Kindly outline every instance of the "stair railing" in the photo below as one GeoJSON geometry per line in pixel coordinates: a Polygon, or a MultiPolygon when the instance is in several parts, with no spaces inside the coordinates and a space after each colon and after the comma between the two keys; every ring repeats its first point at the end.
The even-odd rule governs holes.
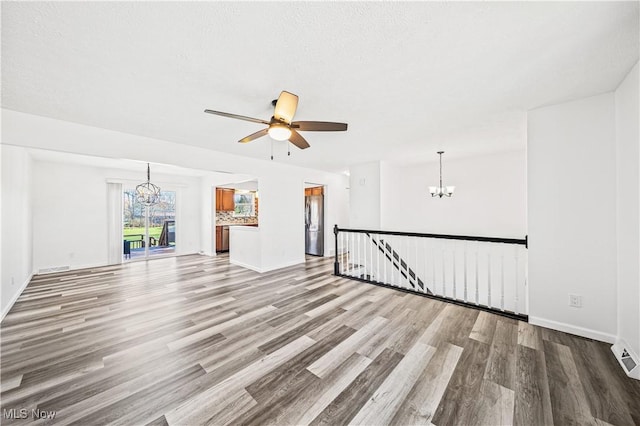
{"type": "Polygon", "coordinates": [[[527,292],[527,238],[521,239],[387,231],[339,228],[336,224],[334,228],[335,242],[335,252],[334,271],[335,275],[410,292],[454,303],[478,308],[514,318],[526,320],[528,311],[527,292]]]}

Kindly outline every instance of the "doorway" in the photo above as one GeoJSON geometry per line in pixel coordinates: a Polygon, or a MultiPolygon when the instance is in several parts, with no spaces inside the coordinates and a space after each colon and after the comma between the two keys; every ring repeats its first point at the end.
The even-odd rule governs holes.
{"type": "Polygon", "coordinates": [[[159,203],[147,206],[137,201],[135,188],[124,188],[123,193],[123,261],[146,259],[157,256],[175,254],[176,250],[176,191],[161,191],[159,203]]]}
{"type": "Polygon", "coordinates": [[[307,255],[324,256],[324,189],[322,185],[312,184],[305,184],[305,252],[307,255]]]}

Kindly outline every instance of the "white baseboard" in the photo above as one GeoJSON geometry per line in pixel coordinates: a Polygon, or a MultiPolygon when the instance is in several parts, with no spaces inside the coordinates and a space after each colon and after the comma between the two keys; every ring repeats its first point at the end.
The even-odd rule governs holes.
{"type": "Polygon", "coordinates": [[[87,269],[98,268],[108,266],[120,265],[118,264],[111,264],[105,263],[90,264],[69,266],[70,265],[65,265],[66,269],[62,269],[56,270],[56,268],[63,268],[61,267],[50,267],[40,268],[32,275],[47,275],[51,274],[64,273],[78,270],[87,269]]]}
{"type": "Polygon", "coordinates": [[[305,262],[304,259],[296,261],[288,262],[282,264],[267,268],[260,268],[238,261],[234,259],[230,259],[229,262],[232,264],[246,268],[255,271],[259,273],[263,273],[301,264],[305,262]]]}
{"type": "Polygon", "coordinates": [[[228,263],[243,267],[244,268],[252,270],[256,272],[260,273],[267,272],[259,268],[258,268],[252,265],[246,264],[246,263],[235,260],[230,259],[228,263]]]}
{"type": "Polygon", "coordinates": [[[14,295],[7,306],[2,312],[0,318],[0,322],[4,319],[7,314],[11,309],[23,292],[27,286],[30,282],[34,275],[34,273],[31,273],[25,281],[20,287],[18,291],[14,295]]]}
{"type": "Polygon", "coordinates": [[[564,332],[584,337],[608,343],[614,343],[616,340],[616,336],[611,334],[568,324],[537,317],[529,316],[529,323],[535,325],[544,327],[564,332]]]}
{"type": "Polygon", "coordinates": [[[625,373],[628,376],[635,379],[640,380],[640,357],[627,343],[624,339],[618,339],[614,345],[612,345],[611,349],[622,368],[625,373]],[[635,363],[635,367],[629,370],[629,366],[625,366],[622,359],[623,357],[623,351],[627,351],[626,358],[630,357],[633,361],[635,363]]]}
{"type": "Polygon", "coordinates": [[[269,272],[275,270],[293,266],[306,263],[305,262],[305,258],[303,257],[304,258],[294,261],[288,262],[271,267],[263,269],[262,273],[263,272],[269,272]]]}

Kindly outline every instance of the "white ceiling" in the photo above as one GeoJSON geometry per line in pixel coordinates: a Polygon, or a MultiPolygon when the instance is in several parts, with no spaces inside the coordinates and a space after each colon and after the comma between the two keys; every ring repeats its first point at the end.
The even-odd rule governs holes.
{"type": "Polygon", "coordinates": [[[282,142],[276,146],[276,161],[342,172],[349,164],[378,159],[398,161],[437,161],[436,150],[446,149],[448,157],[524,147],[525,111],[544,105],[614,90],[639,57],[639,2],[597,2],[205,2],[2,2],[2,107],[9,109],[241,155],[268,159],[271,141],[267,136],[249,144],[237,144],[237,140],[260,129],[260,125],[204,114],[205,107],[269,120],[272,110],[270,103],[284,89],[301,96],[296,120],[348,121],[349,131],[342,133],[304,133],[312,147],[302,152],[294,148],[289,158],[282,142]]]}

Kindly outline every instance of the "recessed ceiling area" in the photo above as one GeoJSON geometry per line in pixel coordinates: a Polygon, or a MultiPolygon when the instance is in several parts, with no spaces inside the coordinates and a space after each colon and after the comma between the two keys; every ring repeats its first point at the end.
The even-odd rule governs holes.
{"type": "Polygon", "coordinates": [[[444,149],[450,158],[525,147],[526,111],[537,107],[614,90],[639,57],[638,2],[102,2],[2,2],[2,108],[251,157],[269,159],[272,141],[267,137],[242,145],[237,140],[260,129],[261,125],[204,114],[207,108],[269,120],[273,112],[272,100],[284,89],[300,96],[296,119],[347,122],[348,132],[303,132],[312,147],[303,151],[292,147],[288,157],[286,143],[273,141],[275,161],[331,171],[343,171],[351,164],[382,159],[398,162],[436,161],[435,150],[444,149]]]}

